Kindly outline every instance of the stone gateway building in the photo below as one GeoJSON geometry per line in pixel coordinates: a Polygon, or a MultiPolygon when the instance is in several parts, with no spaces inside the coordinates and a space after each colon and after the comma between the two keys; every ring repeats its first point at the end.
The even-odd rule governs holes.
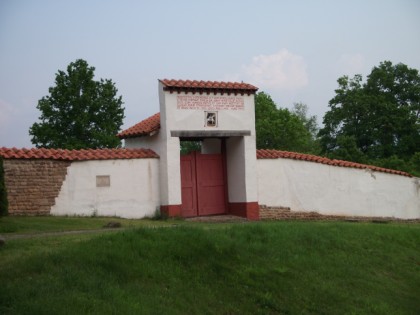
{"type": "Polygon", "coordinates": [[[154,215],[157,210],[170,216],[188,217],[229,214],[245,217],[250,219],[286,217],[319,218],[342,217],[420,219],[420,180],[406,173],[372,166],[296,153],[272,150],[256,150],[254,95],[258,89],[247,83],[169,80],[158,81],[160,112],[121,132],[118,136],[125,141],[125,149],[72,150],[0,148],[0,155],[3,159],[10,214],[95,215],[141,218],[154,215]],[[180,155],[180,146],[183,141],[201,141],[201,151],[180,155]]]}

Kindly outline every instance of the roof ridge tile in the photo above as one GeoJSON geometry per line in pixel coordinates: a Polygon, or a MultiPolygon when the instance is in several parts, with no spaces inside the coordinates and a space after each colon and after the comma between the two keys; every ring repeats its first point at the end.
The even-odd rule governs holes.
{"type": "Polygon", "coordinates": [[[249,93],[255,93],[258,89],[258,88],[248,83],[241,82],[219,81],[214,81],[192,80],[186,80],[164,79],[158,80],[167,88],[175,88],[179,90],[188,89],[195,89],[232,90],[246,91],[249,93]]]}
{"type": "Polygon", "coordinates": [[[85,149],[75,150],[36,148],[29,149],[23,148],[22,149],[1,147],[0,150],[0,157],[7,159],[44,159],[61,160],[72,161],[95,160],[120,159],[156,158],[160,158],[153,150],[140,148],[134,149],[121,148],[113,149],[103,148],[105,149],[85,149]]]}
{"type": "Polygon", "coordinates": [[[358,163],[353,162],[334,159],[330,159],[326,157],[322,157],[309,154],[277,150],[269,149],[257,149],[257,159],[275,159],[282,158],[299,160],[325,164],[333,166],[353,168],[364,169],[369,169],[375,171],[387,173],[404,176],[412,177],[412,175],[403,171],[388,169],[376,166],[358,163]]]}
{"type": "Polygon", "coordinates": [[[160,113],[157,113],[153,115],[128,128],[128,129],[122,131],[118,134],[116,135],[121,139],[123,139],[148,135],[160,129],[160,113]]]}

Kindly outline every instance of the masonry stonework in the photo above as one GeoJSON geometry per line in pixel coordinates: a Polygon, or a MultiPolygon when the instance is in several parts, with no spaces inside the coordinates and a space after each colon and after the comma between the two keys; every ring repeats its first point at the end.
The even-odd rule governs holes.
{"type": "Polygon", "coordinates": [[[51,207],[55,204],[55,199],[58,195],[67,173],[67,167],[72,163],[68,161],[46,160],[4,159],[5,182],[7,189],[10,215],[49,215],[51,207]]]}
{"type": "Polygon", "coordinates": [[[384,223],[394,221],[398,221],[408,223],[420,223],[420,219],[401,219],[393,217],[379,217],[359,216],[329,215],[321,214],[317,212],[313,211],[309,212],[299,211],[293,211],[288,207],[274,207],[263,205],[259,205],[260,209],[259,215],[261,220],[280,221],[292,220],[313,221],[343,221],[356,222],[360,221],[364,222],[368,222],[384,223]]]}

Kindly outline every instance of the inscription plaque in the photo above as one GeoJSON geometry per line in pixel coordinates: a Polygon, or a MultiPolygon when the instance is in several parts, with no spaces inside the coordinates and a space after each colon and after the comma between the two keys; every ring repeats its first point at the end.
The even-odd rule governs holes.
{"type": "Polygon", "coordinates": [[[110,176],[108,175],[98,175],[100,176],[96,176],[96,187],[110,187],[110,176]]]}
{"type": "Polygon", "coordinates": [[[244,110],[244,100],[242,97],[230,96],[221,96],[199,95],[177,95],[177,109],[207,110],[214,110],[212,111],[221,110],[244,110]]]}

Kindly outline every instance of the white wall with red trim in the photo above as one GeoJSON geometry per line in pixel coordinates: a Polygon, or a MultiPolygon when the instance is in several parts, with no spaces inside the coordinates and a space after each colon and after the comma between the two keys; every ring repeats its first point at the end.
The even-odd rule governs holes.
{"type": "Polygon", "coordinates": [[[316,212],[327,215],[359,216],[374,217],[390,217],[402,219],[420,219],[420,178],[410,177],[373,171],[369,169],[360,169],[345,167],[340,167],[306,161],[280,158],[278,159],[259,159],[257,163],[258,181],[258,192],[259,204],[275,207],[288,207],[293,211],[316,212]]]}
{"type": "MultiPolygon", "coordinates": [[[[420,219],[420,178],[392,174],[373,170],[339,166],[286,158],[267,159],[269,158],[257,159],[255,164],[244,165],[228,170],[228,184],[229,201],[256,200],[261,205],[276,207],[289,207],[292,211],[315,212],[327,215],[376,217],[391,217],[401,219],[420,219]],[[255,176],[258,185],[244,187],[246,173],[238,171],[247,167],[253,168],[254,171],[248,171],[248,176],[255,176]]],[[[156,210],[165,202],[161,193],[162,187],[160,169],[162,161],[156,158],[134,158],[128,159],[93,160],[73,161],[67,168],[67,174],[63,182],[58,179],[57,184],[61,187],[50,211],[51,215],[112,216],[131,218],[142,218],[154,215],[156,210]],[[108,187],[97,187],[96,176],[109,176],[110,183],[108,187]]],[[[244,159],[237,158],[228,152],[227,163],[247,163],[244,159]]],[[[234,147],[236,154],[244,156],[243,151],[234,147]]],[[[236,145],[241,147],[242,138],[237,138],[236,145]]],[[[42,192],[40,184],[31,188],[42,192]]],[[[49,175],[37,172],[33,177],[49,175]]],[[[181,185],[172,179],[169,185],[181,185]]],[[[15,176],[6,172],[6,176],[15,176]]],[[[19,199],[19,194],[13,197],[19,199]]],[[[233,147],[232,142],[228,149],[233,147]]],[[[236,141],[232,138],[228,141],[236,141]]]]}

